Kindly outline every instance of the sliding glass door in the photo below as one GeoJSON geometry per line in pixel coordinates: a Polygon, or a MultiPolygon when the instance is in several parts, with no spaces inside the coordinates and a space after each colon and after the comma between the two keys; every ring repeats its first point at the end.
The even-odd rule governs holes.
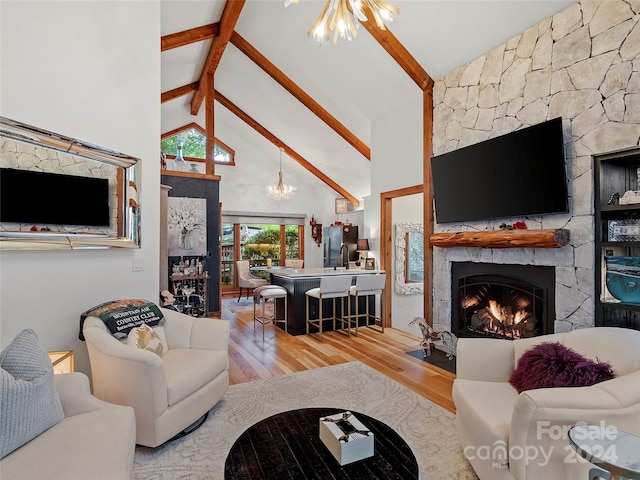
{"type": "Polygon", "coordinates": [[[253,275],[268,278],[268,272],[263,271],[269,261],[272,266],[283,266],[285,258],[303,259],[303,250],[304,226],[296,224],[294,225],[263,223],[231,223],[227,222],[222,224],[221,259],[221,289],[226,290],[237,289],[237,281],[235,274],[235,260],[249,260],[253,275]]]}

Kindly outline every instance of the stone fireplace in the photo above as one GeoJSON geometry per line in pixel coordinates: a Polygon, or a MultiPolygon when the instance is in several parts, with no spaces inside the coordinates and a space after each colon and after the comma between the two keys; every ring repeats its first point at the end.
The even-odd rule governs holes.
{"type": "Polygon", "coordinates": [[[457,262],[549,266],[555,268],[555,314],[553,318],[553,334],[594,325],[594,286],[593,155],[638,146],[640,134],[639,81],[638,59],[640,55],[640,7],[632,2],[613,0],[607,2],[577,2],[552,17],[542,21],[467,64],[435,80],[433,92],[433,154],[438,155],[557,117],[563,118],[570,213],[530,217],[434,225],[434,232],[482,232],[499,230],[502,223],[526,222],[529,229],[561,228],[570,231],[570,244],[559,248],[468,248],[433,248],[433,280],[432,317],[434,327],[450,330],[453,311],[451,285],[452,265],[457,262]]]}
{"type": "Polygon", "coordinates": [[[519,265],[466,262],[453,262],[451,270],[451,301],[452,309],[451,332],[458,337],[470,337],[516,339],[553,333],[555,313],[555,268],[551,266],[519,265]]]}

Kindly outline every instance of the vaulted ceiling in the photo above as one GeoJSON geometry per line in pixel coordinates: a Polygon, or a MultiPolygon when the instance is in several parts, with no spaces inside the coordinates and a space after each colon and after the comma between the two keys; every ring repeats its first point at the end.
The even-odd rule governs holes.
{"type": "Polygon", "coordinates": [[[231,131],[250,142],[261,142],[256,148],[264,151],[265,141],[275,143],[269,156],[276,162],[281,144],[289,156],[338,194],[348,198],[361,199],[370,193],[370,166],[371,124],[375,119],[408,102],[421,101],[421,92],[429,78],[435,79],[476,58],[543,19],[553,15],[573,2],[566,0],[519,0],[515,1],[461,0],[388,0],[401,9],[389,25],[390,36],[375,38],[363,27],[352,42],[340,39],[320,45],[305,33],[321,12],[325,0],[302,0],[285,8],[284,0],[248,0],[239,2],[220,0],[162,0],[162,131],[166,132],[195,121],[205,128],[204,102],[200,108],[197,89],[214,39],[218,36],[213,53],[218,56],[209,59],[215,66],[215,131],[220,140],[227,142],[219,132],[231,131]],[[256,127],[261,135],[247,133],[256,127]]]}

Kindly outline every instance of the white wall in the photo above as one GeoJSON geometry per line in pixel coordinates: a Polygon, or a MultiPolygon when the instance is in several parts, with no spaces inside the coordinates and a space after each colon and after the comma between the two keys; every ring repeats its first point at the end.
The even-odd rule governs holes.
{"type": "Polygon", "coordinates": [[[0,342],[3,347],[23,328],[33,328],[47,350],[75,349],[77,370],[90,373],[85,344],[78,340],[79,317],[84,310],[105,301],[121,298],[143,298],[156,301],[158,296],[159,218],[160,56],[160,10],[158,1],[105,1],[101,2],[53,1],[21,1],[3,0],[0,4],[0,114],[4,116],[141,158],[142,162],[141,203],[142,221],[141,250],[60,251],[50,252],[4,251],[0,253],[0,342]],[[133,257],[142,258],[145,271],[132,273],[133,257]]]}
{"type": "MultiPolygon", "coordinates": [[[[423,156],[422,139],[423,133],[422,92],[416,85],[415,90],[415,100],[405,105],[401,105],[387,115],[376,119],[372,125],[371,196],[366,199],[365,218],[365,230],[370,239],[371,256],[375,256],[378,263],[380,258],[380,193],[412,186],[423,183],[423,156]]],[[[403,328],[412,318],[423,314],[422,295],[412,295],[411,301],[419,302],[420,306],[413,309],[409,304],[397,312],[395,308],[397,295],[392,298],[392,324],[394,328],[403,328]]],[[[414,212],[407,210],[402,214],[408,217],[415,215],[415,221],[422,222],[422,204],[414,212]]],[[[392,224],[397,223],[395,209],[395,200],[393,200],[392,224]]],[[[386,267],[387,275],[394,276],[393,265],[386,267]]],[[[406,330],[418,336],[420,332],[406,330]]]]}

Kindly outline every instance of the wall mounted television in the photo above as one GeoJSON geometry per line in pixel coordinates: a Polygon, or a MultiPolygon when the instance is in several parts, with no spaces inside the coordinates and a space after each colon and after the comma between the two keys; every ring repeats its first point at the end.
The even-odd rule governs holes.
{"type": "Polygon", "coordinates": [[[59,174],[6,168],[0,168],[0,222],[84,226],[109,227],[109,187],[107,179],[59,174]]]}
{"type": "Polygon", "coordinates": [[[435,206],[435,215],[437,223],[461,222],[499,218],[527,216],[568,212],[568,199],[562,124],[562,118],[557,118],[431,158],[431,169],[435,206]]]}

